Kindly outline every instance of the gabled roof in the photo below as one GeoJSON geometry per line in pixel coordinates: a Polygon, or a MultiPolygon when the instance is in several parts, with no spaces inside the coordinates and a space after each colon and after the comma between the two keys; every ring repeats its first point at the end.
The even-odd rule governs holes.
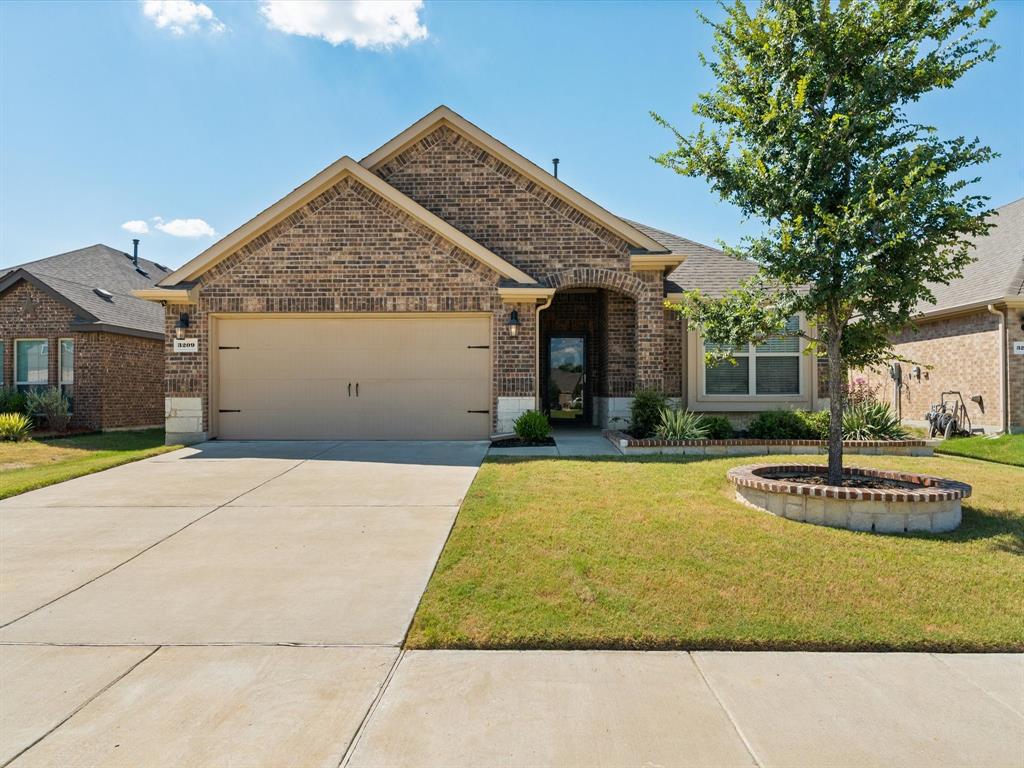
{"type": "Polygon", "coordinates": [[[730,290],[737,288],[742,281],[756,274],[757,266],[751,262],[735,258],[720,250],[656,228],[636,222],[629,222],[674,253],[685,256],[685,261],[668,275],[666,282],[666,292],[670,294],[697,289],[709,297],[718,298],[730,290]]]}
{"type": "Polygon", "coordinates": [[[975,247],[971,252],[976,260],[964,268],[962,276],[946,285],[934,284],[929,286],[937,301],[933,304],[921,302],[917,309],[923,315],[948,312],[959,308],[1024,298],[1024,197],[997,209],[992,219],[996,226],[985,236],[973,239],[975,247]]]}
{"type": "MultiPolygon", "coordinates": [[[[533,284],[536,280],[456,229],[363,167],[350,157],[344,156],[252,219],[158,282],[160,287],[170,287],[193,281],[222,260],[288,217],[293,213],[346,178],[351,177],[506,278],[517,282],[533,284]]],[[[154,300],[151,292],[146,292],[147,299],[154,300]]]]}
{"type": "Polygon", "coordinates": [[[29,282],[71,308],[80,319],[74,324],[77,330],[103,330],[162,338],[164,334],[164,314],[160,307],[134,297],[131,291],[153,287],[159,279],[168,274],[168,270],[146,259],[139,258],[139,268],[148,273],[148,277],[137,272],[129,254],[102,244],[99,244],[0,270],[0,293],[21,281],[29,282]],[[94,289],[100,289],[111,294],[109,301],[98,295],[94,289]]]}
{"type": "Polygon", "coordinates": [[[370,170],[375,170],[437,128],[444,125],[495,156],[542,188],[571,205],[635,247],[653,253],[659,253],[665,250],[662,245],[632,224],[616,216],[592,201],[442,104],[379,148],[362,159],[360,165],[370,170]]]}

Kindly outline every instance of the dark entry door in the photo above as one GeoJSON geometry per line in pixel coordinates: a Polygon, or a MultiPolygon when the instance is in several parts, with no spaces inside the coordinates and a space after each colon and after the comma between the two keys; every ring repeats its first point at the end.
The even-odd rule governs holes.
{"type": "Polygon", "coordinates": [[[577,335],[563,335],[549,338],[549,375],[547,387],[547,400],[550,418],[553,424],[583,420],[586,397],[586,337],[577,335]]]}

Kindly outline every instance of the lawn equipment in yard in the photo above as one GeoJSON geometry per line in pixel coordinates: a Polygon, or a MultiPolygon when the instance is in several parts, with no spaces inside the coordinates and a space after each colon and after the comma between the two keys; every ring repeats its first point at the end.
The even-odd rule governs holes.
{"type": "Polygon", "coordinates": [[[962,394],[958,391],[941,392],[940,403],[932,405],[930,412],[925,417],[930,424],[929,433],[930,438],[940,435],[947,439],[956,436],[969,436],[973,433],[971,423],[962,394]]]}

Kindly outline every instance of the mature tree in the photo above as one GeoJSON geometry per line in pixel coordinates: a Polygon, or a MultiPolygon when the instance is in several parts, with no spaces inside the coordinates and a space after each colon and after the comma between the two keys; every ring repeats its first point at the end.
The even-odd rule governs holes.
{"type": "Polygon", "coordinates": [[[780,331],[788,314],[802,311],[809,320],[810,353],[828,356],[830,402],[828,482],[839,484],[842,471],[842,410],[846,367],[876,364],[892,357],[889,335],[909,322],[919,301],[935,301],[926,283],[949,283],[972,259],[967,238],[986,233],[987,198],[967,192],[972,181],[963,171],[996,155],[977,140],[939,138],[935,128],[912,121],[906,108],[933,89],[948,88],[973,67],[994,57],[996,48],[981,32],[995,15],[987,0],[766,0],[752,13],[741,0],[721,5],[725,15],[719,23],[700,15],[714,30],[713,59],[700,58],[716,78],[713,90],[700,95],[693,111],[704,120],[696,134],[683,135],[655,112],[652,116],[675,134],[676,148],[654,159],[684,176],[705,177],[721,198],[737,205],[744,214],[764,223],[764,233],[728,250],[759,265],[759,277],[718,301],[691,292],[678,308],[713,343],[755,342],[780,331]]]}

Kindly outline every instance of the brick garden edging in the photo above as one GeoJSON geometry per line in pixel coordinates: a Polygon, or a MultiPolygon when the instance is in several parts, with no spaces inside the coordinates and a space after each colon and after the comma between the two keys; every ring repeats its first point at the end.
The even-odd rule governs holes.
{"type": "Polygon", "coordinates": [[[914,486],[906,489],[877,490],[806,484],[785,477],[775,478],[763,477],[765,472],[796,475],[808,472],[821,472],[823,467],[816,465],[783,465],[758,464],[731,468],[726,475],[736,487],[736,499],[750,506],[790,520],[860,531],[891,533],[924,531],[943,532],[953,530],[960,524],[962,516],[961,499],[971,496],[972,486],[955,481],[903,472],[855,468],[846,468],[844,475],[883,478],[914,486]]]}
{"type": "MultiPolygon", "coordinates": [[[[827,442],[818,440],[769,440],[749,438],[718,440],[684,440],[638,439],[618,430],[604,430],[602,434],[625,454],[643,454],[730,455],[809,454],[828,455],[827,442]]],[[[916,439],[895,441],[844,441],[844,454],[922,456],[933,456],[934,442],[916,439]]]]}

